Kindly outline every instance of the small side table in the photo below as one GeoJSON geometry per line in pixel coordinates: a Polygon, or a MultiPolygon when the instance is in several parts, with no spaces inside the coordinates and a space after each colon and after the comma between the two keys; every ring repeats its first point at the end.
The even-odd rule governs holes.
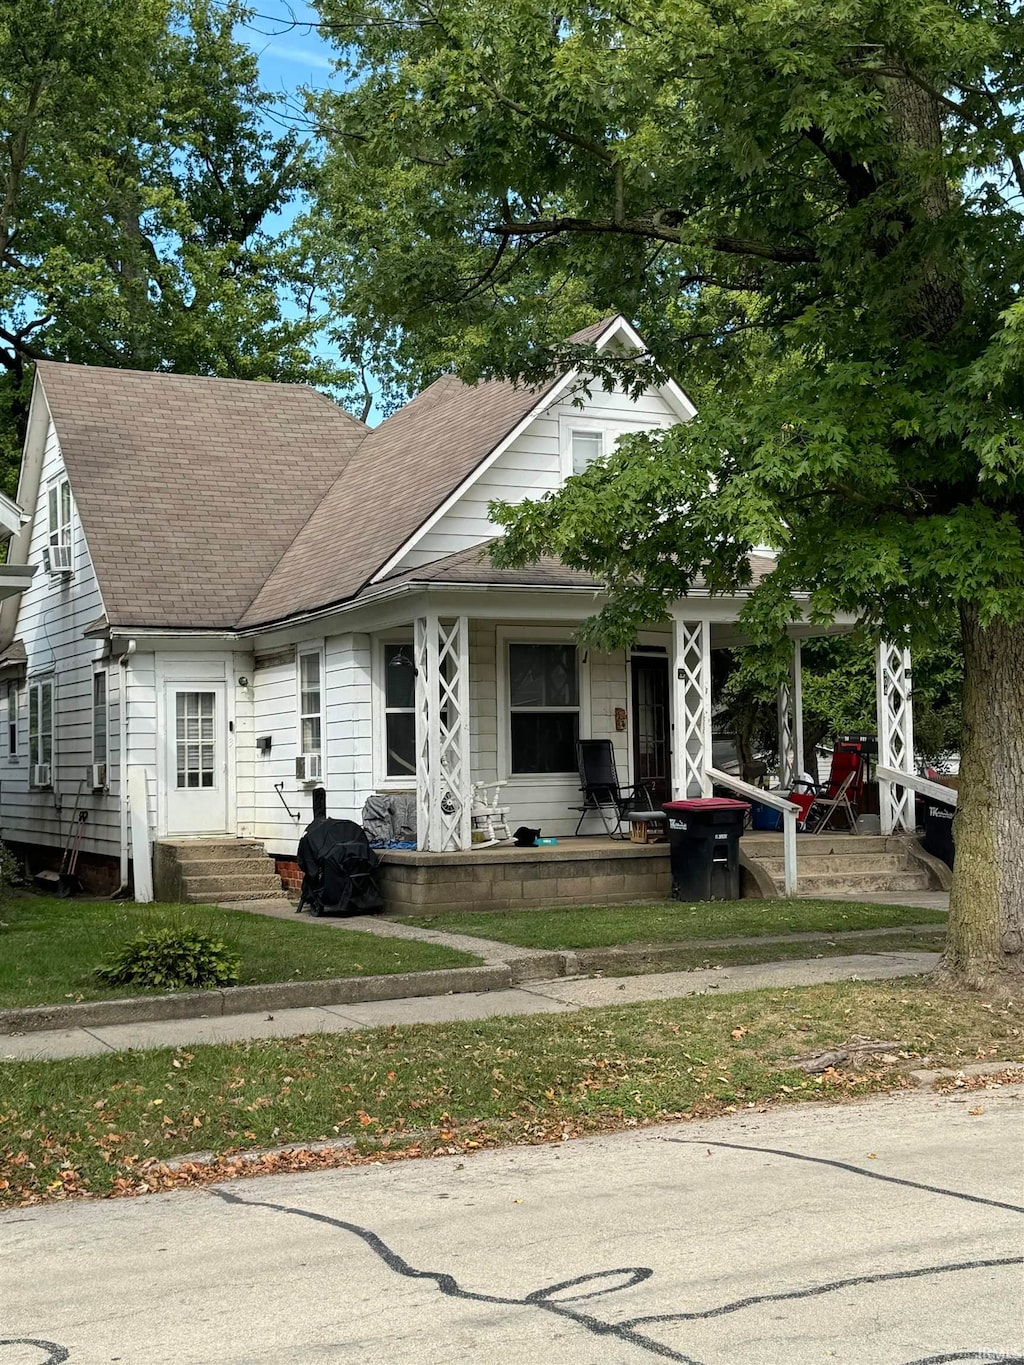
{"type": "Polygon", "coordinates": [[[667,817],[663,811],[640,810],[626,812],[625,818],[629,821],[630,831],[629,837],[630,842],[645,844],[663,842],[667,836],[667,817]]]}

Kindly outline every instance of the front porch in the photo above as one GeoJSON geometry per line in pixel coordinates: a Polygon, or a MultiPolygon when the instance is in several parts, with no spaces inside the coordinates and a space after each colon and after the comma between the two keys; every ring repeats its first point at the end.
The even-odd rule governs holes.
{"type": "Polygon", "coordinates": [[[383,855],[382,886],[389,915],[427,915],[452,910],[542,908],[575,905],[600,905],[669,898],[672,889],[667,843],[643,845],[605,837],[585,836],[561,840],[557,845],[528,848],[506,846],[438,852],[388,849],[383,855]]]}
{"type": "MultiPolygon", "coordinates": [[[[502,846],[441,852],[390,850],[383,854],[382,883],[388,915],[431,915],[453,911],[542,909],[569,906],[628,904],[670,898],[672,885],[668,843],[637,844],[605,837],[583,836],[561,840],[557,845],[528,848],[502,846]]],[[[830,832],[798,836],[800,870],[796,895],[817,897],[872,896],[886,891],[899,898],[928,895],[949,886],[943,878],[944,867],[922,850],[913,835],[861,836],[830,832]]],[[[742,896],[770,898],[782,895],[784,882],[783,835],[748,831],[740,842],[742,896]]]]}

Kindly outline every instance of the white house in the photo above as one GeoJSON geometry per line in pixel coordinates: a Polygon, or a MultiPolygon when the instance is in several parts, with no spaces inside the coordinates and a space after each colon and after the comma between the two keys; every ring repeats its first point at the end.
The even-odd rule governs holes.
{"type": "MultiPolygon", "coordinates": [[[[2,836],[18,848],[60,850],[76,808],[86,812],[84,859],[96,885],[127,884],[135,845],[184,836],[224,836],[257,842],[282,863],[293,857],[318,784],[326,789],[329,814],[356,818],[372,792],[418,791],[420,848],[441,851],[468,847],[471,783],[502,780],[512,820],[569,836],[577,823],[576,738],[606,736],[614,742],[622,780],[657,779],[665,795],[710,789],[710,649],[735,642],[741,599],[713,598],[697,589],[628,650],[605,654],[576,645],[575,630],[600,601],[601,584],[554,562],[514,571],[494,569],[484,549],[496,533],[486,510],[491,499],[522,500],[554,489],[625,434],[690,420],[694,407],[673,382],[634,400],[569,371],[536,390],[442,378],[372,431],[309,388],[43,363],[38,365],[18,499],[28,521],[15,530],[0,588],[14,592],[0,609],[0,704],[8,720],[0,753],[2,836]]],[[[642,341],[621,317],[577,333],[576,342],[640,348],[642,341]]]]}

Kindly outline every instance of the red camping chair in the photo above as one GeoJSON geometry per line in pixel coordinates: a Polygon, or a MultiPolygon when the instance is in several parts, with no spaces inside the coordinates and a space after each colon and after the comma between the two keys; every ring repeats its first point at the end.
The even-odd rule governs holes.
{"type": "Polygon", "coordinates": [[[866,764],[863,746],[857,742],[839,741],[834,745],[829,779],[824,789],[815,794],[813,804],[804,816],[805,829],[819,833],[840,810],[848,820],[850,832],[854,832],[856,825],[856,808],[862,799],[866,776],[866,764]]]}

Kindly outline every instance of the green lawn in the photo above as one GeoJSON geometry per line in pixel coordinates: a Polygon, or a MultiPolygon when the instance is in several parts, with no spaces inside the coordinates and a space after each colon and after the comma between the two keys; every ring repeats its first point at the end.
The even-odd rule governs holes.
{"type": "Polygon", "coordinates": [[[0,1001],[0,1009],[124,996],[126,989],[101,986],[90,973],[113,951],[140,931],[179,924],[197,925],[218,935],[241,959],[240,984],[319,979],[343,976],[374,975],[472,965],[478,958],[431,944],[383,937],[300,920],[281,920],[252,913],[205,906],[156,905],[66,900],[27,893],[7,896],[0,905],[0,1001]]]}
{"type": "Polygon", "coordinates": [[[554,908],[547,910],[456,912],[430,917],[407,917],[404,922],[523,946],[553,950],[791,934],[801,932],[830,933],[941,922],[944,916],[934,909],[812,899],[774,900],[747,899],[742,901],[689,904],[674,901],[620,906],[554,908]]]}
{"type": "MultiPolygon", "coordinates": [[[[415,1154],[434,1149],[464,1151],[504,1142],[531,1143],[665,1119],[722,1113],[775,1100],[839,1099],[905,1084],[905,1073],[926,1056],[938,1063],[959,1064],[976,1058],[1016,1060],[1024,1056],[1022,1006],[941,991],[924,979],[885,983],[861,982],[656,1002],[576,1013],[384,1029],[364,1033],[115,1054],[67,1061],[13,1062],[0,1067],[0,1201],[16,1204],[80,1194],[136,1193],[230,1175],[226,1166],[168,1174],[145,1164],[206,1149],[219,1153],[344,1136],[357,1138],[357,1150],[295,1160],[295,1168],[375,1157],[385,1146],[415,1154]],[[793,1058],[841,1046],[857,1036],[896,1043],[893,1052],[818,1077],[794,1068],[793,1058]]],[[[273,1158],[252,1169],[275,1169],[273,1158]]]]}

